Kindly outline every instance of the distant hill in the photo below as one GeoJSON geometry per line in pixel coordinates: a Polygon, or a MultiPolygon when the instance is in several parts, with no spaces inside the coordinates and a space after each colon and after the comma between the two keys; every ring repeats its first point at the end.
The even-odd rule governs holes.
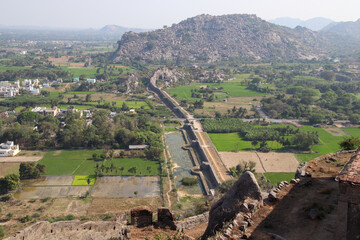
{"type": "Polygon", "coordinates": [[[119,39],[125,32],[131,31],[136,32],[140,32],[149,31],[149,29],[130,28],[113,25],[107,25],[100,29],[77,29],[55,28],[48,27],[26,26],[8,26],[0,25],[0,33],[3,39],[15,39],[38,40],[110,40],[114,41],[119,39]]]}
{"type": "MultiPolygon", "coordinates": [[[[140,33],[128,32],[124,34],[118,44],[118,48],[114,56],[114,61],[120,61],[128,59],[135,59],[150,62],[168,60],[173,61],[184,60],[194,62],[212,62],[234,58],[251,59],[255,60],[266,59],[292,59],[305,58],[310,59],[326,55],[333,45],[328,39],[328,34],[321,34],[302,27],[298,27],[292,29],[267,22],[253,15],[247,15],[235,14],[222,16],[200,15],[183,21],[170,27],[149,32],[140,33]]],[[[342,38],[342,46],[346,45],[346,40],[344,43],[342,38]]]]}
{"type": "Polygon", "coordinates": [[[332,23],[323,28],[322,31],[326,32],[337,33],[337,34],[351,36],[356,38],[360,38],[360,19],[356,20],[358,21],[352,22],[353,21],[346,22],[342,22],[332,23]]]}
{"type": "Polygon", "coordinates": [[[297,26],[305,27],[314,31],[318,31],[322,29],[329,24],[334,22],[333,20],[325,18],[321,18],[321,17],[314,18],[304,21],[300,19],[284,17],[280,18],[278,18],[273,20],[269,20],[269,22],[279,25],[288,27],[293,28],[297,26]]]}
{"type": "Polygon", "coordinates": [[[121,35],[125,33],[126,32],[130,31],[137,32],[142,32],[149,31],[149,29],[131,28],[124,27],[116,25],[107,25],[105,26],[99,30],[97,30],[98,33],[103,34],[117,35],[121,35]]]}

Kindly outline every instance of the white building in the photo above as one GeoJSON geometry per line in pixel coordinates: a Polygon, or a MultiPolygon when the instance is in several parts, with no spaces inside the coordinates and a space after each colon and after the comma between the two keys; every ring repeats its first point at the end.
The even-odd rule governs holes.
{"type": "Polygon", "coordinates": [[[0,146],[0,157],[9,157],[17,155],[20,152],[19,145],[14,145],[14,142],[12,141],[8,141],[5,143],[1,143],[0,146]]]}
{"type": "Polygon", "coordinates": [[[87,83],[91,84],[95,84],[96,83],[96,79],[87,79],[87,83]]]}

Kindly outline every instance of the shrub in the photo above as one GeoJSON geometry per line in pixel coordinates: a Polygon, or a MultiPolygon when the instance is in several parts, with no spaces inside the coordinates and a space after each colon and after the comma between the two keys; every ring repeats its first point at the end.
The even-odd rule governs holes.
{"type": "Polygon", "coordinates": [[[114,214],[110,214],[106,215],[103,219],[103,221],[107,221],[115,216],[114,214]]]}
{"type": "Polygon", "coordinates": [[[32,217],[28,215],[27,215],[23,217],[18,220],[22,223],[25,223],[31,221],[32,219],[32,217]]]}
{"type": "Polygon", "coordinates": [[[40,214],[38,213],[34,213],[32,216],[32,218],[36,218],[40,217],[40,214]]]}
{"type": "Polygon", "coordinates": [[[0,226],[0,238],[4,237],[4,231],[3,226],[0,226]]]}
{"type": "Polygon", "coordinates": [[[63,219],[68,220],[74,220],[75,218],[75,216],[71,214],[68,215],[64,217],[66,218],[63,219]]]}
{"type": "Polygon", "coordinates": [[[0,200],[0,201],[5,202],[9,201],[11,197],[8,195],[4,195],[6,196],[2,196],[0,200]]]}
{"type": "Polygon", "coordinates": [[[192,186],[198,183],[198,180],[196,178],[190,177],[183,177],[181,181],[184,186],[192,186]]]}
{"type": "Polygon", "coordinates": [[[46,202],[50,200],[51,198],[52,197],[47,197],[41,200],[42,202],[46,202]]]}

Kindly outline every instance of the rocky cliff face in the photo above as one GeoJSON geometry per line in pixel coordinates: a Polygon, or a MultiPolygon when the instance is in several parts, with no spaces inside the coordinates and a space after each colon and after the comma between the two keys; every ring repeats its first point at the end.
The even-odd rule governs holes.
{"type": "MultiPolygon", "coordinates": [[[[235,183],[231,189],[218,201],[213,205],[209,213],[209,220],[207,228],[202,238],[203,239],[213,236],[230,220],[239,218],[239,223],[241,219],[245,219],[249,220],[252,212],[254,211],[262,205],[262,199],[261,190],[253,173],[248,171],[243,174],[235,183]],[[243,216],[249,214],[249,216],[243,216]]],[[[245,232],[245,225],[244,230],[245,232]]]]}
{"type": "Polygon", "coordinates": [[[183,21],[170,27],[149,32],[143,33],[126,32],[118,43],[119,45],[115,55],[115,61],[119,61],[127,59],[133,59],[149,61],[153,61],[170,60],[174,61],[189,60],[195,62],[213,62],[219,60],[225,60],[231,58],[258,59],[279,59],[312,58],[321,55],[324,51],[324,47],[329,43],[317,33],[307,29],[299,27],[292,29],[275,25],[265,21],[253,15],[244,15],[237,14],[220,16],[201,15],[183,21]]]}

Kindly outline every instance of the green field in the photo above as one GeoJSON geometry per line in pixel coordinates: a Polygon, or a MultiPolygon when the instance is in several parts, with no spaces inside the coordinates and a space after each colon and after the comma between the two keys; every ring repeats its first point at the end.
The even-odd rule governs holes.
{"type": "Polygon", "coordinates": [[[114,166],[119,168],[123,167],[125,169],[122,171],[104,171],[104,175],[147,175],[154,176],[159,175],[160,165],[158,161],[153,161],[137,158],[117,158],[109,160],[103,161],[93,160],[92,157],[93,153],[100,154],[104,151],[101,150],[63,150],[59,151],[48,151],[40,162],[46,166],[46,175],[90,175],[94,174],[97,163],[100,167],[103,163],[105,167],[110,167],[112,163],[114,166]],[[133,167],[136,167],[136,173],[131,173],[127,171],[133,167]]]}
{"type": "MultiPolygon", "coordinates": [[[[217,150],[221,152],[226,151],[245,151],[254,150],[254,148],[251,144],[251,141],[247,141],[242,139],[239,135],[238,133],[209,133],[208,135],[217,149],[217,150]]],[[[270,147],[274,150],[279,150],[283,148],[283,145],[275,141],[267,141],[269,147],[270,147]]],[[[259,148],[260,143],[258,143],[258,145],[254,147],[259,148]]]]}
{"type": "MultiPolygon", "coordinates": [[[[94,106],[92,105],[85,105],[69,104],[60,104],[56,106],[61,109],[66,109],[71,106],[74,106],[76,109],[83,110],[94,108],[94,106]]],[[[52,107],[51,104],[44,104],[46,105],[42,105],[39,107],[43,107],[50,108],[52,107]]]]}
{"type": "MultiPolygon", "coordinates": [[[[311,147],[311,149],[314,153],[309,154],[307,153],[297,153],[296,155],[297,159],[301,162],[307,162],[319,156],[330,153],[339,151],[340,149],[338,144],[344,137],[339,136],[335,136],[325,130],[321,128],[304,125],[300,130],[303,131],[318,132],[319,136],[319,144],[311,147]]],[[[210,138],[216,147],[218,151],[247,151],[255,149],[251,144],[251,142],[243,140],[237,133],[209,133],[210,138]]],[[[268,145],[275,151],[283,151],[286,149],[282,149],[282,145],[274,141],[268,141],[268,145]]],[[[343,128],[343,130],[354,136],[360,137],[360,128],[343,128]]],[[[283,126],[285,127],[287,125],[272,125],[269,127],[276,127],[283,126]]],[[[256,146],[259,147],[259,145],[256,146]]]]}
{"type": "Polygon", "coordinates": [[[67,94],[95,94],[100,92],[92,91],[71,91],[69,92],[64,93],[67,94]]]}
{"type": "Polygon", "coordinates": [[[273,185],[277,185],[279,182],[284,181],[291,182],[289,181],[295,177],[295,175],[294,173],[280,172],[265,172],[267,173],[263,173],[263,174],[269,182],[273,185]]]}
{"type": "MultiPolygon", "coordinates": [[[[115,103],[116,101],[115,107],[119,107],[121,108],[124,102],[129,108],[134,108],[134,109],[138,108],[142,108],[149,109],[149,107],[147,103],[143,101],[132,101],[116,100],[115,103]]],[[[92,105],[98,105],[98,102],[85,102],[85,104],[92,105]]],[[[112,107],[112,101],[104,101],[100,103],[100,105],[104,105],[105,103],[109,103],[112,107]]]]}
{"type": "Polygon", "coordinates": [[[0,72],[4,72],[8,70],[20,70],[25,69],[29,69],[32,67],[28,67],[14,66],[0,66],[0,72]]]}
{"type": "MultiPolygon", "coordinates": [[[[72,73],[74,77],[79,77],[81,75],[85,75],[87,79],[88,78],[95,78],[95,76],[97,73],[97,68],[71,68],[64,66],[61,67],[61,68],[66,71],[68,71],[72,73]]],[[[103,73],[103,69],[101,69],[100,73],[103,73]]]]}
{"type": "Polygon", "coordinates": [[[227,81],[219,84],[217,83],[195,83],[190,85],[186,85],[173,88],[167,89],[167,92],[171,95],[176,95],[177,100],[187,100],[193,102],[200,99],[198,98],[191,98],[191,89],[200,89],[200,86],[207,85],[213,87],[218,88],[222,87],[222,89],[214,92],[214,94],[219,96],[219,102],[227,96],[232,97],[246,97],[261,96],[265,96],[266,94],[247,89],[246,86],[241,85],[242,83],[238,81],[227,81]]]}
{"type": "Polygon", "coordinates": [[[78,186],[81,185],[94,185],[96,180],[96,177],[93,175],[76,175],[74,178],[72,185],[78,186]],[[88,184],[88,179],[90,179],[90,181],[88,184]]]}

